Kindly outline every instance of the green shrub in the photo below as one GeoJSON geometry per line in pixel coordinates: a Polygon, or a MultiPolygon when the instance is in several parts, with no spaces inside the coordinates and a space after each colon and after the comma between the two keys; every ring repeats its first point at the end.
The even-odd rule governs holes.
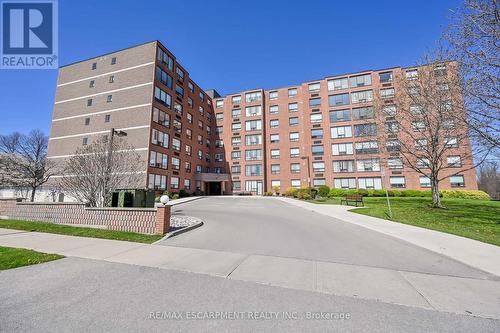
{"type": "Polygon", "coordinates": [[[319,196],[324,198],[328,197],[330,190],[330,188],[329,187],[325,185],[320,185],[318,189],[318,194],[319,196]]]}
{"type": "Polygon", "coordinates": [[[298,192],[298,189],[294,188],[290,188],[284,192],[283,195],[287,197],[296,197],[298,192]]]}
{"type": "Polygon", "coordinates": [[[312,198],[311,194],[306,192],[307,191],[298,191],[297,196],[298,199],[305,200],[310,200],[312,198]]]}
{"type": "Polygon", "coordinates": [[[345,196],[346,190],[342,189],[341,189],[331,188],[328,195],[329,198],[340,197],[345,196]]]}
{"type": "Polygon", "coordinates": [[[172,195],[171,199],[174,200],[179,199],[179,195],[180,194],[176,193],[172,195]]]}
{"type": "Polygon", "coordinates": [[[320,197],[315,199],[317,200],[315,201],[320,202],[326,202],[327,200],[327,198],[325,197],[320,197]]]}
{"type": "Polygon", "coordinates": [[[266,196],[272,196],[273,194],[273,192],[269,191],[266,192],[265,191],[263,195],[266,196]]]}
{"type": "Polygon", "coordinates": [[[478,190],[444,190],[440,192],[443,198],[452,198],[469,199],[486,200],[490,200],[490,197],[486,192],[478,190]]]}
{"type": "Polygon", "coordinates": [[[192,195],[184,189],[181,189],[179,192],[179,198],[189,197],[192,195]]]}
{"type": "Polygon", "coordinates": [[[408,189],[410,190],[405,190],[401,191],[401,196],[406,197],[431,197],[432,195],[432,191],[430,190],[414,190],[408,189]]]}

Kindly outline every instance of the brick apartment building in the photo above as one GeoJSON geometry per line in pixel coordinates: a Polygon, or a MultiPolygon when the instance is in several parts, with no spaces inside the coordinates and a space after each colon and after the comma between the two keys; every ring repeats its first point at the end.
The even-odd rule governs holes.
{"type": "MultiPolygon", "coordinates": [[[[389,107],[396,88],[392,78],[418,69],[395,68],[336,76],[284,88],[267,90],[255,89],[221,97],[215,90],[204,91],[191,80],[188,72],[160,42],[153,41],[60,68],[49,145],[49,158],[61,163],[75,152],[75,148],[88,144],[96,138],[110,135],[112,129],[126,132],[129,143],[133,145],[144,161],[144,176],[141,184],[131,184],[131,187],[144,187],[175,192],[182,189],[192,192],[197,189],[206,194],[248,192],[259,194],[278,186],[281,191],[294,187],[327,185],[338,188],[401,188],[424,189],[429,187],[429,180],[402,165],[397,153],[378,149],[376,140],[362,134],[369,124],[379,124],[385,120],[376,109],[376,101],[380,101],[389,107]]],[[[477,189],[475,171],[470,168],[471,160],[458,158],[470,150],[470,144],[450,149],[450,158],[459,160],[463,172],[440,184],[443,189],[452,188],[477,189]]]]}

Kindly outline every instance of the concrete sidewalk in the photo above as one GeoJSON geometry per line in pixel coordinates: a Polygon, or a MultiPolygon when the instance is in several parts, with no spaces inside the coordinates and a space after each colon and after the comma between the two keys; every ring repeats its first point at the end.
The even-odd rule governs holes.
{"type": "Polygon", "coordinates": [[[324,215],[346,222],[350,223],[397,238],[418,246],[449,257],[473,267],[495,275],[500,277],[500,247],[470,239],[450,234],[414,226],[359,214],[348,211],[357,207],[348,206],[321,204],[316,204],[294,199],[283,197],[271,197],[271,198],[324,215]]]}
{"type": "Polygon", "coordinates": [[[270,256],[250,255],[220,251],[136,243],[102,239],[88,238],[4,229],[0,229],[0,246],[20,247],[44,252],[61,254],[66,256],[102,260],[112,262],[200,273],[225,278],[254,282],[293,289],[366,299],[440,311],[472,315],[489,318],[500,318],[500,282],[477,278],[468,278],[428,274],[371,267],[270,256]]]}

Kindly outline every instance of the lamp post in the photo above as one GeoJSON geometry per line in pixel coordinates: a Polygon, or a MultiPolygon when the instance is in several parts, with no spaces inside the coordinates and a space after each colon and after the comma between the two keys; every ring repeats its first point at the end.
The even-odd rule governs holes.
{"type": "Polygon", "coordinates": [[[311,188],[311,180],[310,167],[309,156],[302,156],[301,158],[302,160],[306,160],[307,162],[307,167],[308,183],[308,187],[311,188]]]}

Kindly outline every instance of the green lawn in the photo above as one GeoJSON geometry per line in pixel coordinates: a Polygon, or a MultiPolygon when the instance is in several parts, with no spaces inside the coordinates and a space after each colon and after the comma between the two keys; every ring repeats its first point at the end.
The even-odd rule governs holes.
{"type": "Polygon", "coordinates": [[[0,271],[13,268],[42,263],[62,258],[64,257],[56,254],[50,254],[42,253],[31,250],[17,248],[5,247],[0,247],[0,271]]]}
{"type": "Polygon", "coordinates": [[[2,228],[41,232],[85,237],[98,238],[118,240],[143,243],[152,243],[162,238],[162,235],[149,235],[131,232],[107,230],[102,229],[79,227],[49,223],[17,220],[0,220],[0,228],[2,228]]]}
{"type": "MultiPolygon", "coordinates": [[[[442,199],[443,204],[448,208],[446,209],[429,208],[430,198],[415,198],[391,197],[390,199],[393,212],[393,220],[399,222],[444,232],[457,235],[500,246],[500,202],[494,201],[459,199],[442,199]]],[[[387,219],[389,219],[386,198],[366,197],[364,201],[367,207],[354,209],[353,212],[366,215],[387,219]]],[[[341,199],[328,199],[327,201],[321,202],[314,200],[310,201],[320,204],[339,204],[341,199]]]]}

